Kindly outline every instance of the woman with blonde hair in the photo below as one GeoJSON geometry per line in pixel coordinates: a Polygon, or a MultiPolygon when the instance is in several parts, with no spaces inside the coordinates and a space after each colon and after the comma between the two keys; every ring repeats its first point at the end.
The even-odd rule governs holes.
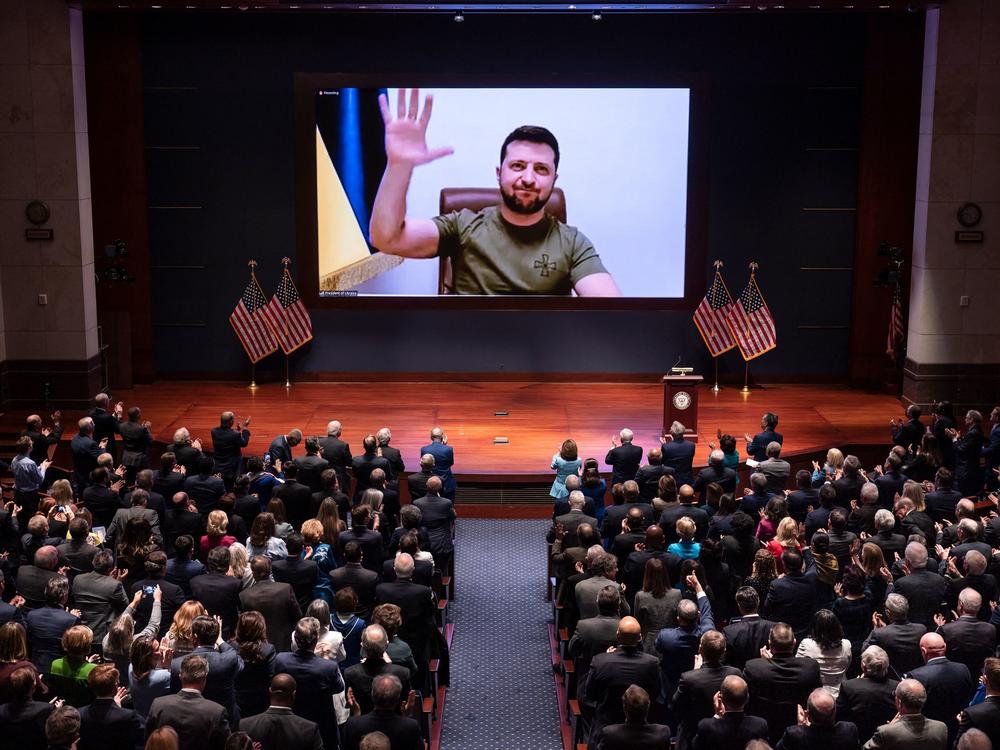
{"type": "Polygon", "coordinates": [[[569,494],[565,482],[570,475],[579,475],[582,463],[578,456],[577,444],[571,439],[567,439],[562,444],[559,452],[553,455],[550,469],[555,469],[557,473],[550,490],[550,496],[556,500],[566,498],[569,494]]]}
{"type": "Polygon", "coordinates": [[[920,483],[912,481],[905,482],[901,493],[901,497],[912,501],[914,505],[914,510],[922,513],[926,512],[925,499],[925,491],[920,483]]]}
{"type": "Polygon", "coordinates": [[[228,546],[230,554],[230,574],[241,581],[241,589],[245,589],[252,585],[253,581],[253,576],[249,564],[249,554],[246,547],[237,541],[228,546]]]}
{"type": "Polygon", "coordinates": [[[131,602],[109,629],[102,642],[104,661],[112,661],[118,669],[120,675],[127,675],[132,643],[140,637],[154,637],[158,634],[161,621],[162,611],[161,605],[162,595],[160,587],[156,586],[152,593],[152,604],[150,618],[145,628],[137,634],[134,632],[136,607],[145,595],[144,587],[136,591],[131,602]]]}
{"type": "Polygon", "coordinates": [[[179,738],[177,732],[170,726],[162,726],[150,733],[145,745],[144,750],[179,750],[179,738]]]}
{"type": "Polygon", "coordinates": [[[831,481],[837,478],[838,474],[843,468],[845,458],[843,452],[836,448],[830,448],[827,453],[825,464],[821,468],[817,461],[813,461],[813,466],[812,481],[814,486],[820,485],[827,481],[831,481]]]}
{"type": "Polygon", "coordinates": [[[798,523],[789,516],[785,516],[778,524],[775,537],[767,543],[766,548],[775,559],[776,567],[779,573],[785,573],[780,556],[787,550],[803,551],[798,536],[798,523]]]}
{"type": "Polygon", "coordinates": [[[66,630],[61,639],[61,646],[65,655],[52,661],[46,676],[47,682],[53,693],[63,699],[71,706],[80,707],[92,702],[93,696],[88,687],[87,679],[90,673],[96,667],[96,662],[89,659],[93,642],[93,631],[85,625],[75,625],[66,630]]]}
{"type": "Polygon", "coordinates": [[[218,510],[213,510],[208,515],[206,526],[206,534],[201,537],[200,544],[200,558],[203,563],[207,562],[208,551],[217,547],[228,547],[236,542],[236,538],[227,534],[229,519],[225,512],[218,510]]]}
{"type": "Polygon", "coordinates": [[[187,600],[175,612],[172,623],[160,646],[170,649],[174,657],[187,655],[195,648],[192,633],[192,625],[195,618],[208,613],[204,606],[196,600],[187,600]]]}

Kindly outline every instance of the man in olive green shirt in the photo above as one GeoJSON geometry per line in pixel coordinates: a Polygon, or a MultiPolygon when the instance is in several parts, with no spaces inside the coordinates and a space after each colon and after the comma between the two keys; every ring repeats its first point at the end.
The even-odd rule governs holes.
{"type": "Polygon", "coordinates": [[[613,278],[606,270],[591,242],[579,230],[559,222],[544,212],[556,181],[559,158],[558,142],[546,128],[522,125],[506,137],[501,149],[501,165],[495,169],[503,203],[477,212],[463,210],[426,220],[406,217],[406,196],[413,168],[453,153],[451,148],[429,149],[424,138],[432,107],[432,97],[427,97],[421,114],[417,89],[411,91],[408,108],[404,89],[398,93],[398,116],[393,119],[385,95],[378,97],[386,130],[387,165],[373,206],[370,230],[372,244],[385,253],[414,258],[446,256],[452,259],[454,291],[460,294],[528,294],[612,297],[621,295],[613,278]]]}

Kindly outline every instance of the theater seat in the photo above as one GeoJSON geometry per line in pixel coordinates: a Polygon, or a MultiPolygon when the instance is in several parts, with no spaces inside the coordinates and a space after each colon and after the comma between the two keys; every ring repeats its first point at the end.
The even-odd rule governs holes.
{"type": "MultiPolygon", "coordinates": [[[[501,200],[499,188],[445,188],[440,191],[439,214],[444,214],[463,209],[479,211],[487,207],[499,204],[501,200]]],[[[567,222],[565,195],[561,188],[554,188],[551,196],[545,207],[545,212],[563,223],[567,222]]],[[[439,257],[438,295],[454,294],[451,262],[449,257],[439,257]]]]}

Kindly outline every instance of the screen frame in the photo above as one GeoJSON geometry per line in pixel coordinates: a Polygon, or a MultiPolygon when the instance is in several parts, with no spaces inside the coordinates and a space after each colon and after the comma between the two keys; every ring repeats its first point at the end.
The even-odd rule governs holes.
{"type": "Polygon", "coordinates": [[[309,309],[534,310],[692,310],[700,301],[706,290],[707,220],[708,213],[709,75],[702,73],[641,73],[624,79],[621,75],[547,74],[526,81],[524,75],[409,73],[298,73],[294,74],[296,198],[296,281],[299,294],[309,309]],[[398,87],[436,87],[613,88],[686,88],[690,89],[684,296],[672,298],[626,297],[608,298],[518,295],[434,295],[419,296],[371,295],[336,297],[320,296],[319,287],[317,235],[315,137],[316,119],[315,92],[320,89],[381,87],[388,81],[398,87]]]}

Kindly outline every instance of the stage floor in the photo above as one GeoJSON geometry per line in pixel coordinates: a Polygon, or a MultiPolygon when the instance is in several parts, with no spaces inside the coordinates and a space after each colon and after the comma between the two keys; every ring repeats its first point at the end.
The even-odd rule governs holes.
{"type": "MultiPolygon", "coordinates": [[[[392,445],[401,450],[407,469],[417,469],[420,447],[428,443],[430,428],[441,425],[456,453],[455,473],[467,481],[537,481],[551,478],[550,460],[566,437],[577,441],[581,458],[596,457],[602,465],[613,435],[625,426],[635,431],[635,443],[647,449],[658,443],[662,420],[663,388],[658,384],[614,383],[437,382],[390,383],[298,383],[288,389],[273,383],[252,390],[239,384],[171,381],[142,386],[113,394],[127,406],[139,405],[159,442],[170,443],[175,429],[184,425],[210,449],[210,432],[225,409],[250,418],[251,442],[244,455],[262,454],[274,436],[298,426],[307,435],[324,435],[327,421],[338,418],[343,424],[343,436],[356,454],[365,435],[387,425],[393,432],[392,445]],[[508,444],[494,444],[496,437],[507,437],[508,444]],[[509,416],[495,416],[496,411],[507,411],[509,416]]],[[[730,387],[714,395],[707,386],[701,389],[696,465],[704,465],[717,427],[738,437],[758,432],[760,416],[767,410],[779,414],[785,456],[823,453],[829,446],[889,444],[889,420],[902,414],[899,400],[893,397],[835,385],[759,385],[747,396],[730,387]]],[[[82,413],[65,411],[65,437],[56,458],[59,464],[69,460],[68,442],[82,413]]],[[[3,434],[14,434],[22,428],[25,414],[8,412],[0,421],[3,434]]]]}

